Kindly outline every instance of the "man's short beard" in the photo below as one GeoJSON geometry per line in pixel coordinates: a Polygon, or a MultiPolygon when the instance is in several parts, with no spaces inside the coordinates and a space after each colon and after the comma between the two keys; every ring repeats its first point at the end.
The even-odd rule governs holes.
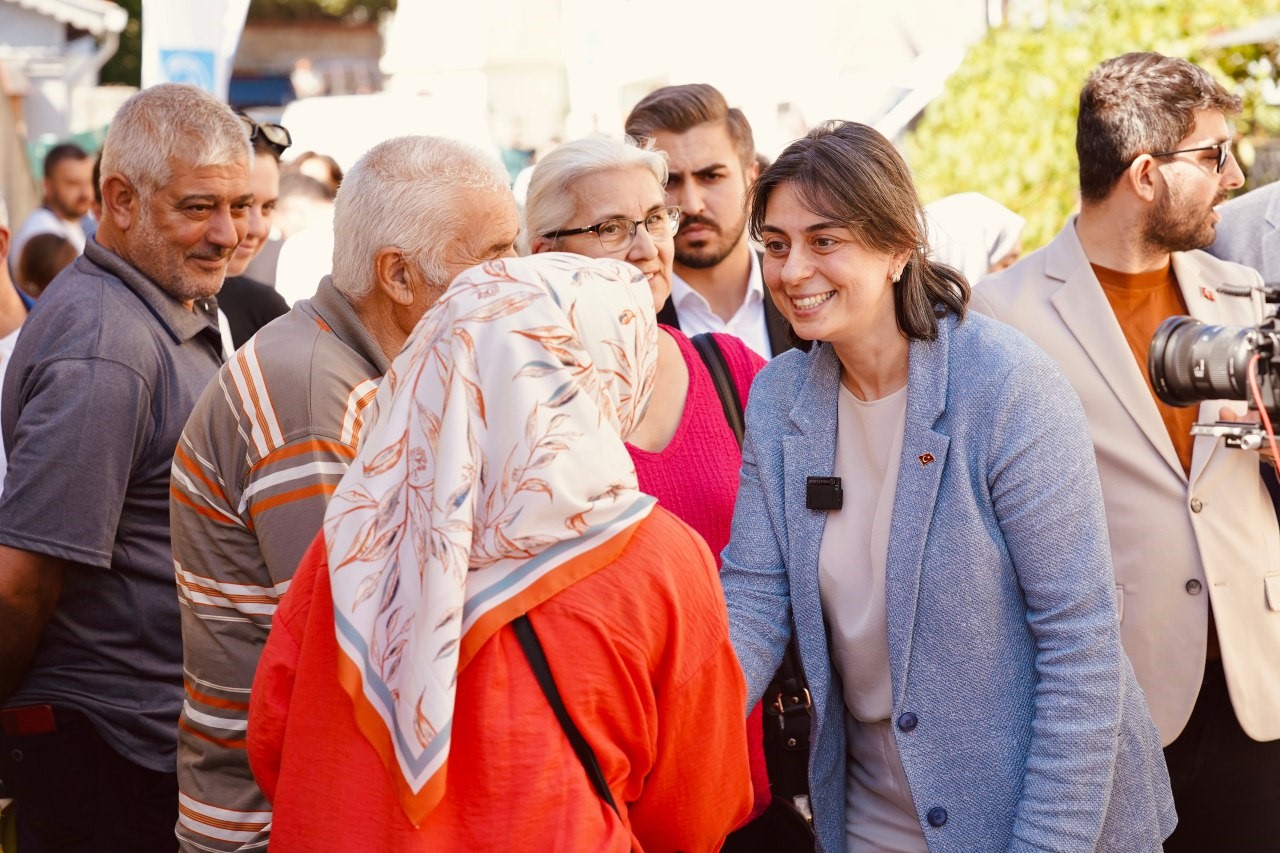
{"type": "Polygon", "coordinates": [[[187,276],[184,269],[185,254],[174,249],[165,239],[154,223],[150,210],[145,201],[141,205],[132,251],[143,257],[163,260],[159,263],[146,263],[146,270],[135,261],[134,267],[161,289],[180,302],[190,302],[216,295],[225,279],[225,273],[214,288],[210,282],[187,276]]]}
{"type": "MultiPolygon", "coordinates": [[[[1164,199],[1152,210],[1146,222],[1143,237],[1148,244],[1165,252],[1182,252],[1205,248],[1214,242],[1216,230],[1209,220],[1210,211],[1206,211],[1203,218],[1190,217],[1186,206],[1177,195],[1166,195],[1164,199]]],[[[1214,207],[1226,198],[1215,198],[1214,207]]]]}
{"type": "Polygon", "coordinates": [[[745,222],[739,224],[734,234],[734,238],[724,248],[717,251],[710,246],[705,246],[700,249],[689,251],[681,251],[677,242],[675,254],[675,261],[683,266],[693,269],[707,269],[715,267],[724,261],[736,248],[741,242],[745,234],[745,222]]]}

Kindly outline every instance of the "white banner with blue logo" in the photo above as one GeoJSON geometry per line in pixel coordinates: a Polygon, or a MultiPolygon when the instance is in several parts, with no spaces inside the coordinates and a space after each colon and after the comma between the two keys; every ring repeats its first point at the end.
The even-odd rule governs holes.
{"type": "Polygon", "coordinates": [[[142,0],[142,56],[141,83],[143,88],[165,82],[190,83],[226,101],[231,70],[250,0],[142,0]]]}

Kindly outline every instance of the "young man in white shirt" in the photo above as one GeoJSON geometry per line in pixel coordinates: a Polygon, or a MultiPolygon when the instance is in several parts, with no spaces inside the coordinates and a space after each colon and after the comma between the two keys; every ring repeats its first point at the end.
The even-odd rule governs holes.
{"type": "Polygon", "coordinates": [[[766,359],[792,346],[784,322],[763,285],[758,258],[746,236],[745,194],[759,172],[752,130],[741,110],[729,107],[722,94],[709,84],[691,84],[659,88],[638,103],[626,120],[626,132],[637,140],[648,141],[668,155],[669,179],[666,187],[668,200],[681,208],[680,225],[676,238],[675,269],[671,296],[658,318],[690,335],[706,332],[732,333],[766,359]]]}
{"type": "Polygon", "coordinates": [[[44,233],[52,233],[66,238],[78,252],[83,252],[87,237],[92,235],[94,228],[92,219],[87,215],[94,200],[93,179],[94,159],[76,144],[67,143],[53,147],[46,156],[44,163],[44,192],[43,205],[31,212],[13,236],[9,256],[9,270],[15,275],[26,243],[31,237],[44,233]]]}

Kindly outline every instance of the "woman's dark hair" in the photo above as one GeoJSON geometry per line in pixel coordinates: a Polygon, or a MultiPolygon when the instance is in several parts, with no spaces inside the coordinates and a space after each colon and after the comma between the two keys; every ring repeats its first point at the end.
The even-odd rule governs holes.
{"type": "Polygon", "coordinates": [[[908,167],[892,143],[876,130],[858,122],[825,122],[791,144],[759,177],[749,192],[750,232],[759,241],[770,196],[781,184],[790,186],[807,209],[825,219],[844,224],[867,249],[890,254],[907,250],[911,252],[899,281],[893,286],[896,322],[903,335],[912,340],[935,340],[938,318],[950,312],[963,320],[971,289],[963,275],[954,268],[928,260],[924,213],[908,167]]]}

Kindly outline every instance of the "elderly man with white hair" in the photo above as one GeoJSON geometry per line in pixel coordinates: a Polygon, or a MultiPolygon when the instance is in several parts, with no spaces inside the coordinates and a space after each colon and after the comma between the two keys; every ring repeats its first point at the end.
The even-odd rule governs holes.
{"type": "Polygon", "coordinates": [[[83,254],[40,299],[24,325],[5,377],[0,425],[9,458],[0,519],[0,773],[19,805],[19,846],[24,850],[138,851],[172,849],[177,806],[175,725],[183,699],[179,613],[173,583],[168,506],[169,471],[175,447],[192,405],[223,362],[214,301],[229,259],[246,232],[251,195],[249,142],[242,124],[224,104],[193,87],[169,84],[146,89],[126,101],[112,121],[101,156],[103,220],[83,254]]]}
{"type": "Polygon", "coordinates": [[[175,566],[182,609],[187,694],[179,727],[180,840],[185,850],[265,849],[271,818],[270,806],[253,780],[244,748],[249,692],[276,606],[306,549],[321,527],[326,503],[355,454],[377,384],[417,322],[459,272],[484,261],[513,255],[520,220],[501,165],[461,143],[441,138],[409,136],[383,142],[368,152],[345,177],[335,203],[333,273],[321,279],[314,295],[257,333],[223,368],[197,404],[183,434],[173,465],[171,509],[175,566]]]}

